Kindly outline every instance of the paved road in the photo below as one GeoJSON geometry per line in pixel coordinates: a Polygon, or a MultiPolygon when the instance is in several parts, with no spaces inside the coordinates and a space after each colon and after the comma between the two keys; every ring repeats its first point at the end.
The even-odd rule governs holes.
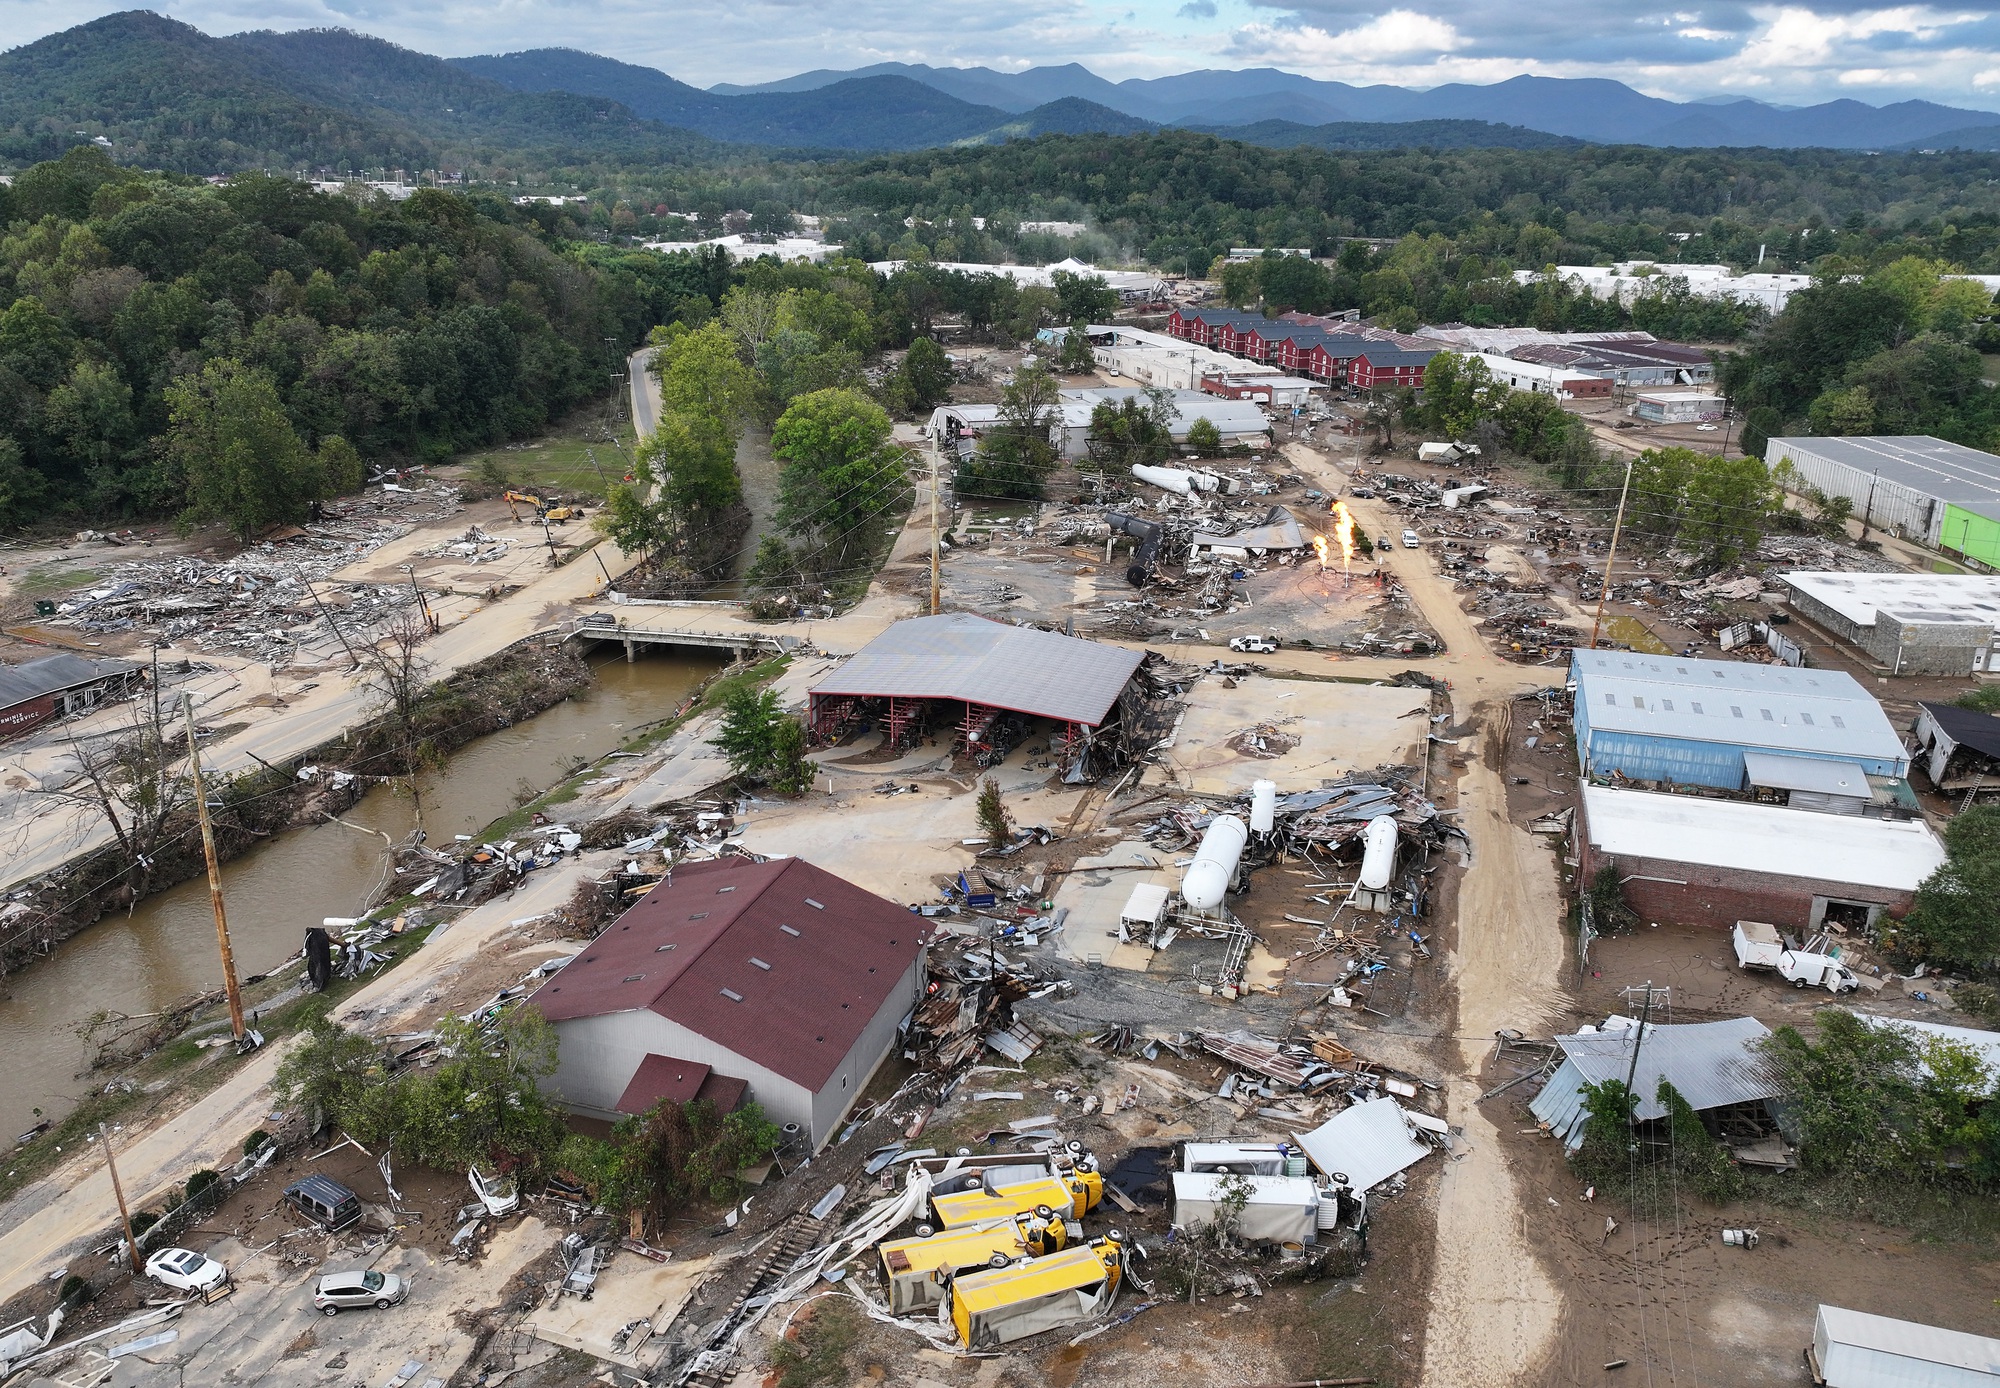
{"type": "Polygon", "coordinates": [[[660,384],[649,368],[657,349],[646,346],[631,354],[628,360],[628,376],[631,400],[631,408],[637,436],[642,441],[655,430],[661,409],[660,384]]]}

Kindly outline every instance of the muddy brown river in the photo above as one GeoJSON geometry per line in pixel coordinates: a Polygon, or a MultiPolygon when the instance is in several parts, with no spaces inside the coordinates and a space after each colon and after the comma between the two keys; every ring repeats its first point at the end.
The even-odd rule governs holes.
{"type": "MultiPolygon", "coordinates": [[[[421,822],[433,843],[449,843],[455,833],[475,833],[525,799],[554,785],[576,764],[614,751],[629,733],[666,717],[720,662],[699,654],[643,655],[632,665],[608,645],[591,657],[598,679],[588,691],[531,719],[465,746],[439,771],[419,779],[416,802],[406,788],[377,787],[338,822],[287,831],[223,866],[223,881],[236,965],[243,977],[272,971],[300,948],[303,931],[328,916],[358,915],[385,875],[389,839],[401,839],[421,822]]],[[[34,1125],[36,1109],[59,1117],[99,1078],[78,1075],[90,1051],[75,1029],[100,1009],[137,1016],[220,984],[216,940],[205,879],[197,878],[142,901],[129,916],[109,916],[58,947],[58,953],[7,978],[0,1013],[0,1142],[34,1125]]]]}

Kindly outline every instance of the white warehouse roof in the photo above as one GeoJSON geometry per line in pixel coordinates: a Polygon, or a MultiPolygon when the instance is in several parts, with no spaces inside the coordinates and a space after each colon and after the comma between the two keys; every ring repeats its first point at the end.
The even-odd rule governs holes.
{"type": "Polygon", "coordinates": [[[1769,439],[1765,455],[1774,465],[1790,451],[1805,453],[1902,485],[1919,494],[1961,504],[1990,505],[2000,502],[2000,456],[1930,436],[1865,436],[1833,437],[1808,436],[1769,439]]]}
{"type": "Polygon", "coordinates": [[[1643,653],[1579,649],[1572,665],[1579,703],[1588,702],[1583,716],[1593,733],[1609,731],[1828,755],[1907,762],[1908,752],[1878,701],[1851,676],[1839,671],[1653,655],[1643,653]]]}
{"type": "Polygon", "coordinates": [[[1796,592],[1809,596],[1860,627],[1873,626],[1881,609],[1903,617],[1926,621],[1985,621],[2000,630],[2000,576],[1975,574],[1825,572],[1805,571],[1781,574],[1782,580],[1796,592]]]}
{"type": "Polygon", "coordinates": [[[1600,853],[1902,891],[1913,890],[1946,861],[1943,845],[1923,822],[1830,814],[1728,800],[1627,790],[1585,785],[1582,792],[1589,841],[1600,853]]]}

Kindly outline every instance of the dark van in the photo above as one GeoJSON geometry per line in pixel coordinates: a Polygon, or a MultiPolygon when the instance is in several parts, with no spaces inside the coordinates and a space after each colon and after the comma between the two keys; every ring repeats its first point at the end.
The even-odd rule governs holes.
{"type": "Polygon", "coordinates": [[[293,1207],[310,1221],[331,1232],[341,1230],[359,1221],[363,1213],[361,1203],[355,1193],[343,1185],[323,1176],[312,1175],[303,1178],[285,1189],[284,1196],[293,1207]]]}

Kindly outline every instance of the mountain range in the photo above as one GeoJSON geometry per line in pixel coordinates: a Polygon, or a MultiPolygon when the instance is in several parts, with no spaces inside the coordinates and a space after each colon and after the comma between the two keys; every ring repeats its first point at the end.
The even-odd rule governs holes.
{"type": "Polygon", "coordinates": [[[438,167],[460,162],[529,169],[589,163],[655,165],[714,160],[733,147],[831,153],[989,143],[1052,133],[1132,134],[1171,124],[1267,146],[1337,149],[1547,147],[1571,142],[1858,148],[2000,148],[2000,115],[1914,100],[1876,109],[1850,100],[1791,110],[1740,98],[1678,104],[1645,96],[1614,81],[1520,77],[1489,86],[1454,84],[1422,92],[1391,86],[1357,87],[1269,69],[1203,71],[1113,83],[1074,63],[1013,73],[884,63],[850,72],[817,71],[754,87],[697,88],[658,70],[564,48],[445,60],[342,29],[249,32],[218,38],[150,11],[127,11],[0,53],[0,161],[24,163],[54,156],[82,137],[103,137],[122,161],[202,173],[271,165],[438,167]]]}

